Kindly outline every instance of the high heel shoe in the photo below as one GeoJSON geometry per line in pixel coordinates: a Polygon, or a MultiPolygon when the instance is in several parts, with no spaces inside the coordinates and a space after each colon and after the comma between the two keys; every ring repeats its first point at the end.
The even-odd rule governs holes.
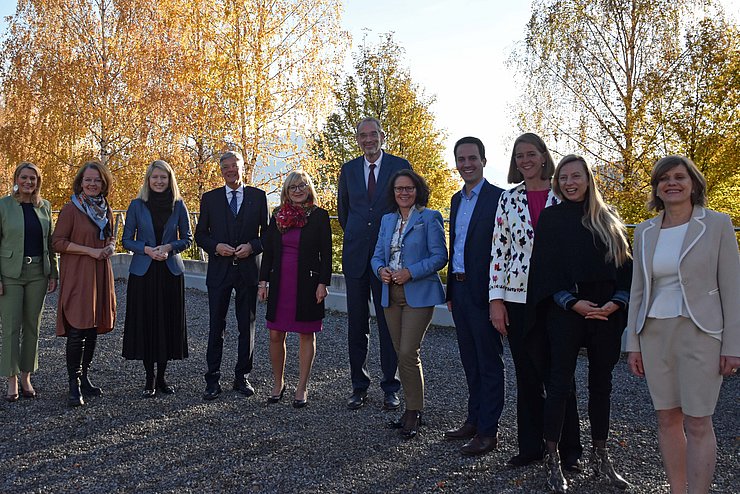
{"type": "Polygon", "coordinates": [[[307,392],[306,390],[304,397],[304,399],[300,400],[294,398],[292,405],[294,409],[295,408],[297,409],[304,408],[307,404],[307,392]]]}
{"type": "MultiPolygon", "coordinates": [[[[17,401],[19,397],[19,392],[18,394],[17,389],[18,383],[16,379],[16,393],[14,394],[10,394],[10,393],[6,391],[6,395],[5,395],[4,399],[9,402],[15,402],[17,401]]],[[[8,380],[11,381],[18,378],[12,377],[8,380]]],[[[7,389],[9,390],[9,386],[10,382],[9,381],[7,389]]]]}
{"type": "Polygon", "coordinates": [[[277,403],[283,399],[284,393],[286,389],[286,386],[284,385],[279,395],[272,395],[267,398],[267,402],[268,404],[272,404],[277,403]]]}
{"type": "Polygon", "coordinates": [[[33,399],[37,397],[37,392],[34,390],[29,390],[23,389],[22,385],[21,388],[21,393],[22,397],[26,398],[33,399]]]}
{"type": "Polygon", "coordinates": [[[416,410],[406,410],[401,420],[404,423],[400,431],[400,435],[405,439],[410,439],[414,438],[417,434],[420,423],[420,412],[416,410]]]}

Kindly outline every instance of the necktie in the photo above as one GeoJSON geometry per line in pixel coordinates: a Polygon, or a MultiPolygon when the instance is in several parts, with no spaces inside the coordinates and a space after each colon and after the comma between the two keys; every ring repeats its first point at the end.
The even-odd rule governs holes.
{"type": "Polygon", "coordinates": [[[376,164],[373,163],[369,165],[369,170],[370,172],[368,178],[368,182],[367,186],[368,192],[368,199],[372,201],[375,191],[376,185],[376,181],[375,172],[376,164]]]}
{"type": "Polygon", "coordinates": [[[237,191],[232,189],[231,193],[232,195],[229,204],[232,214],[236,217],[238,212],[237,207],[237,191]]]}

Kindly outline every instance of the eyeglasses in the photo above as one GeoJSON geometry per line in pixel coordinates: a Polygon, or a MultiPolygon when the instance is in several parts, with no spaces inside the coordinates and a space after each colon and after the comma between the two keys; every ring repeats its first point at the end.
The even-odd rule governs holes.
{"type": "Polygon", "coordinates": [[[416,187],[414,186],[396,186],[398,187],[394,187],[394,189],[395,193],[399,194],[404,192],[409,193],[411,193],[415,191],[416,187]]]}
{"type": "Polygon", "coordinates": [[[297,191],[305,191],[308,186],[308,184],[304,182],[297,185],[293,185],[288,187],[289,192],[293,193],[297,191]]]}

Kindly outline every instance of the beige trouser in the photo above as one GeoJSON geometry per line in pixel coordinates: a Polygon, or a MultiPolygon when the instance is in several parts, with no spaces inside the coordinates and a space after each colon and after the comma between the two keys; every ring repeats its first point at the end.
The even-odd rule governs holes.
{"type": "Polygon", "coordinates": [[[398,359],[399,376],[404,390],[407,410],[422,410],[424,402],[424,386],[423,371],[420,356],[420,349],[423,338],[433,316],[434,307],[427,307],[415,308],[407,305],[403,286],[391,284],[389,288],[389,306],[384,311],[389,331],[398,359]]]}

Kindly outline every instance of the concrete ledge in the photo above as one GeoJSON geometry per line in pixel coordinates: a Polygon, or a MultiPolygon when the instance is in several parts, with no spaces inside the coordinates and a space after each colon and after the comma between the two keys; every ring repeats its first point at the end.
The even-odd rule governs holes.
{"type": "MultiPolygon", "coordinates": [[[[184,260],[185,268],[185,287],[207,292],[206,282],[207,262],[191,260],[184,260]]],[[[332,279],[328,297],[325,302],[326,309],[347,313],[346,294],[346,289],[343,275],[334,273],[332,279]]],[[[127,279],[132,254],[116,254],[111,259],[115,279],[127,279]]],[[[432,323],[439,326],[455,327],[451,315],[447,309],[446,305],[439,305],[435,307],[432,323]]],[[[369,303],[371,315],[375,316],[374,306],[369,303]]]]}

